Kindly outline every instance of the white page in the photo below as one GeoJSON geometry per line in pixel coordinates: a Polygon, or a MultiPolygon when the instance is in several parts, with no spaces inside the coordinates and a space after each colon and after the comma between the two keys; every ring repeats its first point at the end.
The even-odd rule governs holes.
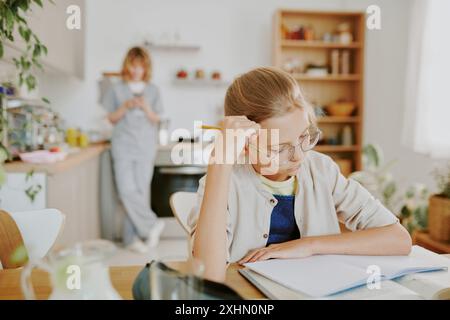
{"type": "Polygon", "coordinates": [[[369,266],[378,266],[382,275],[384,275],[386,279],[391,279],[413,272],[418,272],[440,270],[448,265],[440,261],[434,261],[423,255],[422,248],[414,246],[410,255],[408,256],[363,256],[341,255],[329,255],[328,257],[336,259],[342,262],[351,264],[351,265],[359,267],[365,270],[368,270],[369,266]]]}
{"type": "Polygon", "coordinates": [[[433,270],[437,268],[446,267],[442,260],[430,259],[430,257],[438,255],[432,253],[424,252],[425,249],[415,246],[410,256],[358,256],[330,255],[314,256],[302,259],[277,259],[245,264],[246,267],[260,274],[289,288],[306,294],[315,297],[331,295],[356,286],[365,284],[370,274],[366,272],[369,265],[376,265],[380,268],[381,274],[385,274],[391,277],[413,270],[423,270],[428,269],[433,270]]]}
{"type": "Polygon", "coordinates": [[[304,293],[310,296],[317,297],[328,295],[346,289],[351,284],[352,286],[364,284],[367,277],[366,271],[364,269],[340,262],[334,259],[330,259],[326,256],[314,256],[303,259],[276,259],[245,264],[246,267],[262,275],[291,289],[304,293]]]}
{"type": "MultiPolygon", "coordinates": [[[[420,300],[425,299],[417,293],[393,281],[386,280],[382,282],[379,288],[374,289],[370,289],[366,286],[362,286],[320,299],[335,300],[376,300],[380,299],[385,300],[420,300]]],[[[255,272],[246,268],[239,271],[242,274],[254,285],[266,295],[269,299],[280,300],[309,300],[314,298],[303,293],[290,289],[255,272]]]]}

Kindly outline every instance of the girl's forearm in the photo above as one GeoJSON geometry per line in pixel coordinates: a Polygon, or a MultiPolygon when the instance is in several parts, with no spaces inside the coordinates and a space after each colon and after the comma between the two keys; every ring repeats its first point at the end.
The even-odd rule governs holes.
{"type": "Polygon", "coordinates": [[[339,234],[335,235],[319,236],[304,238],[311,247],[313,254],[338,254],[361,255],[409,255],[411,248],[411,238],[408,232],[398,223],[392,225],[339,234]]]}
{"type": "Polygon", "coordinates": [[[205,269],[205,278],[215,281],[223,282],[225,278],[227,263],[227,236],[226,232],[227,218],[227,207],[229,183],[232,167],[228,165],[221,165],[211,164],[208,168],[205,190],[199,216],[195,233],[195,238],[193,246],[193,256],[203,262],[205,269]]]}

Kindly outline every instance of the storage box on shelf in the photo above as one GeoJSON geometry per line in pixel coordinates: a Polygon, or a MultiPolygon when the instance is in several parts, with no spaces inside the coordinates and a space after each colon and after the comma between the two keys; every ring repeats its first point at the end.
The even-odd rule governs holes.
{"type": "Polygon", "coordinates": [[[328,12],[280,9],[275,13],[273,28],[273,64],[291,73],[300,84],[308,100],[317,108],[318,114],[325,113],[318,118],[318,123],[324,134],[323,138],[316,150],[327,154],[336,159],[344,174],[348,175],[351,171],[361,170],[364,98],[364,13],[358,12],[328,12]]]}

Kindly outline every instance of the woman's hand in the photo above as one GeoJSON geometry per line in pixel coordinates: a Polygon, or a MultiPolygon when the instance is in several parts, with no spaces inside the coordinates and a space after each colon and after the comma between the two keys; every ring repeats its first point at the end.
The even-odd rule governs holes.
{"type": "Polygon", "coordinates": [[[139,102],[138,103],[138,98],[131,98],[133,99],[126,100],[122,105],[125,110],[128,110],[137,107],[139,102]]]}
{"type": "Polygon", "coordinates": [[[235,164],[243,153],[249,141],[250,136],[257,134],[261,126],[255,122],[250,120],[245,116],[226,116],[221,123],[221,134],[216,137],[214,152],[211,161],[216,164],[235,164]]]}
{"type": "Polygon", "coordinates": [[[313,255],[314,253],[311,243],[307,238],[299,239],[277,244],[273,244],[263,248],[252,251],[237,263],[241,264],[259,261],[266,260],[274,258],[284,259],[299,258],[305,258],[313,255]]]}
{"type": "Polygon", "coordinates": [[[108,118],[111,123],[114,124],[118,123],[126,114],[129,109],[136,107],[137,103],[136,97],[128,100],[124,101],[120,107],[114,111],[108,114],[108,118]]]}
{"type": "Polygon", "coordinates": [[[135,98],[135,106],[139,108],[144,111],[144,112],[147,116],[149,120],[155,123],[156,123],[160,121],[160,117],[155,113],[144,97],[139,97],[135,98]]]}

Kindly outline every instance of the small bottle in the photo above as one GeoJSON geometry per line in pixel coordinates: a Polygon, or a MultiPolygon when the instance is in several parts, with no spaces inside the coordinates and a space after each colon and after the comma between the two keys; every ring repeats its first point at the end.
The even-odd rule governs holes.
{"type": "Polygon", "coordinates": [[[352,129],[350,125],[347,125],[343,127],[341,139],[342,145],[346,146],[350,146],[353,145],[352,129]]]}
{"type": "Polygon", "coordinates": [[[331,51],[331,72],[334,76],[335,75],[339,74],[339,50],[335,49],[331,51]]]}
{"type": "Polygon", "coordinates": [[[341,66],[341,73],[345,75],[351,74],[350,73],[350,53],[348,50],[344,50],[342,53],[341,66]]]}

